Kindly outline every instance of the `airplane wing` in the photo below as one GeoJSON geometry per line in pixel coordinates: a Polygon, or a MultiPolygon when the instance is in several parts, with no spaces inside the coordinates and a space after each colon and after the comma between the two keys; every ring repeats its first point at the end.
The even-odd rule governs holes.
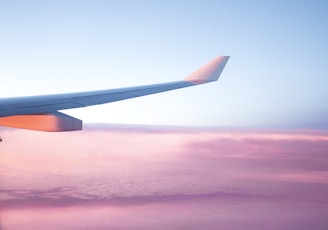
{"type": "Polygon", "coordinates": [[[114,89],[84,92],[61,94],[34,96],[7,98],[0,99],[0,126],[4,126],[27,129],[53,132],[82,130],[82,121],[57,111],[62,110],[89,106],[102,104],[158,93],[206,83],[218,80],[219,77],[229,58],[228,56],[219,56],[208,63],[184,79],[180,81],[142,86],[114,89]]]}

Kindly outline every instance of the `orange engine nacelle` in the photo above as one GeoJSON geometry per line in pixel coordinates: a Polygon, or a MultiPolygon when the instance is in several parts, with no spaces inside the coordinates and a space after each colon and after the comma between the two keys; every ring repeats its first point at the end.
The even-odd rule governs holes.
{"type": "Polygon", "coordinates": [[[9,127],[25,129],[43,131],[51,132],[70,131],[82,130],[82,120],[75,118],[59,112],[55,112],[53,113],[32,114],[24,115],[19,115],[3,117],[0,117],[0,126],[5,126],[9,127]]]}

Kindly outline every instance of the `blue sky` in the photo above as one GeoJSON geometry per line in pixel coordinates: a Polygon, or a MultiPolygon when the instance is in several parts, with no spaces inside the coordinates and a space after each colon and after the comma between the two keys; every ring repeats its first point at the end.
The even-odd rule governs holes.
{"type": "Polygon", "coordinates": [[[0,1],[0,77],[1,81],[0,96],[5,97],[55,93],[121,87],[179,80],[218,55],[230,55],[231,58],[218,82],[202,86],[95,107],[67,111],[67,113],[89,122],[148,124],[194,126],[245,127],[328,128],[328,72],[327,68],[328,52],[328,4],[324,1],[299,1],[117,1],[0,1]]]}

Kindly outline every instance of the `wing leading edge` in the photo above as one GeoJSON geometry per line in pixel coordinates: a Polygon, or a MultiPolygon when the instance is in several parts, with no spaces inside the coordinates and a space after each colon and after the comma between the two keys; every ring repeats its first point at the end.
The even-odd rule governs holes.
{"type": "Polygon", "coordinates": [[[62,110],[89,106],[102,104],[153,94],[202,84],[218,80],[229,58],[228,56],[219,56],[208,63],[181,81],[133,87],[84,92],[62,94],[8,98],[0,99],[0,126],[7,126],[11,127],[35,130],[56,132],[57,131],[70,131],[82,129],[82,121],[57,111],[62,110]]]}

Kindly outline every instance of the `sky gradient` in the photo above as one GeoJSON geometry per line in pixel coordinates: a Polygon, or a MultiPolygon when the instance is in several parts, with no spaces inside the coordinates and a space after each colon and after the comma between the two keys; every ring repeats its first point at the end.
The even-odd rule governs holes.
{"type": "Polygon", "coordinates": [[[60,1],[30,1],[0,1],[0,27],[1,97],[22,96],[121,87],[180,80],[219,54],[231,56],[219,82],[193,88],[135,99],[92,108],[72,110],[68,113],[88,122],[176,125],[193,126],[307,128],[328,128],[327,87],[328,83],[326,63],[328,52],[328,14],[328,5],[326,1],[221,1],[60,1]]]}

